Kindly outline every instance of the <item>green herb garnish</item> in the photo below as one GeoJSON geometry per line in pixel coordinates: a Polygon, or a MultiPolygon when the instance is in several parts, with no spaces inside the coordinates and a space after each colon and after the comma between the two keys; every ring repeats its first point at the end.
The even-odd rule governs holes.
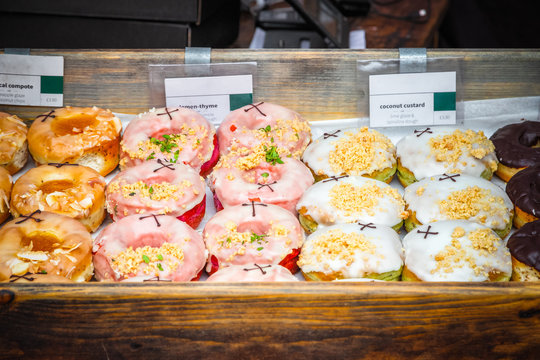
{"type": "Polygon", "coordinates": [[[265,158],[267,162],[273,165],[277,165],[275,163],[284,164],[275,146],[272,146],[269,148],[266,147],[268,146],[264,146],[264,149],[266,152],[265,158]]]}
{"type": "Polygon", "coordinates": [[[263,250],[263,247],[259,247],[258,249],[257,247],[257,251],[259,251],[263,250]]]}
{"type": "Polygon", "coordinates": [[[169,160],[170,163],[177,163],[179,155],[180,150],[176,150],[173,156],[174,157],[169,160]]]}
{"type": "Polygon", "coordinates": [[[259,130],[261,130],[267,133],[267,134],[271,131],[271,127],[272,126],[268,125],[267,126],[263,128],[259,128],[259,130]]]}
{"type": "Polygon", "coordinates": [[[269,175],[269,173],[265,172],[260,175],[264,178],[267,178],[269,175]]]}
{"type": "Polygon", "coordinates": [[[144,262],[148,264],[150,261],[149,257],[146,255],[142,255],[142,258],[144,262]]]}
{"type": "Polygon", "coordinates": [[[46,270],[42,270],[38,272],[41,274],[47,274],[47,271],[46,270]]]}
{"type": "Polygon", "coordinates": [[[148,190],[149,192],[149,194],[153,194],[154,190],[152,186],[150,186],[148,190]]]}
{"type": "Polygon", "coordinates": [[[137,194],[135,192],[131,192],[129,195],[129,196],[133,196],[137,194]]]}
{"type": "Polygon", "coordinates": [[[150,139],[150,143],[160,146],[160,151],[163,152],[171,153],[172,148],[177,147],[179,146],[177,144],[173,142],[173,139],[177,137],[178,136],[172,135],[163,135],[161,136],[165,139],[161,141],[156,138],[152,137],[150,139]]]}
{"type": "Polygon", "coordinates": [[[259,235],[253,232],[252,231],[251,238],[251,243],[256,242],[260,244],[261,244],[262,240],[263,241],[267,242],[264,238],[268,236],[269,235],[259,235]]]}
{"type": "Polygon", "coordinates": [[[155,152],[152,152],[146,159],[146,160],[150,160],[155,158],[155,152]]]}
{"type": "Polygon", "coordinates": [[[158,260],[162,261],[163,260],[163,256],[160,254],[157,255],[158,260]]]}
{"type": "Polygon", "coordinates": [[[160,271],[164,271],[164,270],[161,264],[159,263],[158,262],[157,267],[160,271]]]}

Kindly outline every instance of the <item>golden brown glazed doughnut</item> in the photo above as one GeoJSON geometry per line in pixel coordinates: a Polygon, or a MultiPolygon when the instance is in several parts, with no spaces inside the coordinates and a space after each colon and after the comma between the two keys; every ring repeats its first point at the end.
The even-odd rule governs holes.
{"type": "Polygon", "coordinates": [[[11,176],[8,171],[4,168],[0,167],[0,225],[4,221],[9,217],[9,203],[12,186],[12,180],[11,176]]]}
{"type": "Polygon", "coordinates": [[[0,111],[0,167],[4,167],[10,174],[14,174],[24,167],[27,161],[28,155],[27,134],[28,130],[27,127],[21,119],[14,115],[11,115],[0,111]]]}

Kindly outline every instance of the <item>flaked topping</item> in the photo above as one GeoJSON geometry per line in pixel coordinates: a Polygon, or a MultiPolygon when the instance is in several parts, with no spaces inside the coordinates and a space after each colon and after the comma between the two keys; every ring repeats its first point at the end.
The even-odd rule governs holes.
{"type": "MultiPolygon", "coordinates": [[[[437,161],[458,164],[462,155],[471,156],[477,159],[482,159],[489,154],[494,152],[494,144],[486,137],[481,130],[477,133],[469,129],[464,132],[458,129],[456,129],[451,135],[437,136],[429,139],[429,145],[431,149],[431,152],[437,161]]],[[[496,164],[489,164],[494,172],[496,169],[496,164]]]]}
{"type": "Polygon", "coordinates": [[[458,226],[458,227],[455,228],[451,235],[454,238],[459,238],[464,236],[466,232],[465,231],[463,228],[458,226]]]}
{"type": "Polygon", "coordinates": [[[371,216],[375,215],[377,210],[376,207],[379,203],[379,200],[385,196],[395,200],[403,208],[405,204],[397,190],[389,187],[382,188],[373,183],[368,182],[360,187],[349,183],[343,183],[335,185],[329,190],[330,205],[343,212],[345,216],[351,216],[359,213],[364,212],[371,216]]]}
{"type": "Polygon", "coordinates": [[[329,163],[335,173],[346,173],[356,175],[360,175],[371,172],[375,169],[387,167],[388,156],[376,156],[386,152],[393,154],[395,150],[394,146],[390,140],[385,136],[374,130],[370,130],[366,127],[362,127],[359,132],[345,132],[347,136],[342,138],[335,142],[335,147],[329,154],[329,163]]]}
{"type": "MultiPolygon", "coordinates": [[[[340,261],[344,262],[346,266],[350,266],[355,260],[355,255],[359,252],[375,255],[377,247],[363,234],[358,234],[354,232],[350,233],[346,233],[339,229],[334,229],[312,239],[313,252],[307,256],[304,252],[300,252],[298,265],[301,266],[313,264],[324,264],[330,261],[340,261]]],[[[328,264],[324,266],[328,269],[328,264]]]]}
{"type": "Polygon", "coordinates": [[[149,185],[140,180],[130,184],[124,184],[120,185],[120,181],[110,182],[108,191],[112,193],[118,191],[120,191],[122,195],[126,199],[136,195],[143,198],[148,198],[157,201],[172,199],[177,200],[184,195],[183,189],[190,187],[194,184],[186,180],[179,184],[172,184],[167,182],[157,183],[149,185]]]}
{"type": "MultiPolygon", "coordinates": [[[[439,201],[439,210],[449,219],[469,219],[479,215],[482,211],[491,216],[499,215],[504,216],[508,211],[504,203],[503,198],[493,195],[489,189],[483,189],[477,186],[469,187],[462,190],[454,191],[444,200],[439,201]]],[[[487,220],[486,216],[481,216],[477,219],[484,224],[487,220]]]]}
{"type": "Polygon", "coordinates": [[[7,264],[9,266],[13,274],[18,275],[24,274],[25,272],[30,271],[34,273],[38,272],[42,273],[46,273],[46,270],[40,269],[43,265],[43,262],[49,262],[53,264],[57,264],[61,261],[60,256],[67,258],[72,263],[77,263],[77,258],[70,254],[82,245],[82,242],[75,245],[68,245],[56,243],[48,250],[41,250],[35,249],[32,240],[29,244],[19,249],[16,255],[18,257],[7,264]]]}
{"type": "Polygon", "coordinates": [[[496,245],[501,239],[489,228],[484,229],[480,229],[469,232],[468,237],[472,244],[474,249],[490,253],[494,253],[497,249],[496,245]]]}
{"type": "Polygon", "coordinates": [[[170,272],[174,272],[184,260],[184,254],[182,249],[179,245],[170,243],[165,243],[160,247],[145,246],[134,249],[130,247],[111,258],[111,268],[125,278],[128,278],[130,274],[135,274],[140,271],[147,275],[151,275],[159,276],[160,272],[164,270],[164,266],[168,268],[170,272]]]}

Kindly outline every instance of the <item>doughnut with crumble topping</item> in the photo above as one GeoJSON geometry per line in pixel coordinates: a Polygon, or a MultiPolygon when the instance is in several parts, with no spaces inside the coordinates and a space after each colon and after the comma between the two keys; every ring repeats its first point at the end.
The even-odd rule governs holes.
{"type": "Polygon", "coordinates": [[[63,277],[69,280],[77,282],[89,281],[93,274],[92,251],[92,237],[83,225],[78,221],[63,215],[38,210],[32,213],[23,215],[6,223],[0,230],[0,281],[7,281],[14,282],[20,277],[30,277],[34,274],[40,274],[40,281],[46,282],[50,281],[57,282],[59,277],[63,277]]]}
{"type": "Polygon", "coordinates": [[[273,148],[264,150],[264,145],[260,144],[250,151],[249,155],[240,156],[235,152],[221,157],[220,161],[208,179],[209,185],[214,194],[214,198],[217,210],[247,202],[251,199],[257,199],[261,202],[280,206],[294,213],[296,212],[296,204],[306,189],[313,184],[313,176],[307,167],[300,161],[291,157],[279,157],[277,149],[272,157],[273,148]]]}
{"type": "Polygon", "coordinates": [[[121,143],[121,156],[120,165],[121,169],[131,167],[149,160],[158,159],[184,163],[192,167],[203,176],[207,175],[218,160],[219,154],[214,126],[204,117],[196,111],[186,108],[178,107],[170,108],[166,107],[158,109],[152,109],[148,112],[140,114],[131,121],[126,128],[121,143]]]}
{"type": "Polygon", "coordinates": [[[414,182],[424,178],[440,174],[465,174],[483,178],[490,180],[497,167],[497,160],[492,142],[480,131],[476,132],[469,129],[458,129],[447,127],[434,127],[421,130],[416,130],[411,134],[401,139],[396,145],[398,161],[397,175],[402,185],[406,187],[414,182]]]}
{"type": "Polygon", "coordinates": [[[29,128],[28,135],[29,150],[36,163],[40,165],[51,163],[70,163],[88,166],[104,176],[110,173],[118,165],[120,136],[122,126],[120,121],[110,110],[106,110],[95,107],[72,107],[68,106],[50,111],[37,117],[29,128]]]}
{"type": "Polygon", "coordinates": [[[4,168],[12,175],[14,174],[24,167],[28,158],[28,150],[27,135],[28,129],[25,123],[15,115],[11,115],[0,111],[0,167],[4,168]]]}
{"type": "Polygon", "coordinates": [[[181,163],[171,163],[160,159],[147,161],[135,166],[127,168],[118,173],[109,183],[106,189],[106,199],[107,209],[115,221],[129,215],[150,213],[159,214],[167,214],[178,218],[194,228],[198,226],[204,216],[206,205],[205,198],[206,194],[204,180],[195,169],[181,163]]]}
{"type": "Polygon", "coordinates": [[[359,221],[366,223],[372,223],[390,226],[397,231],[401,228],[403,221],[409,215],[405,210],[405,204],[399,192],[384,182],[359,176],[345,176],[331,177],[316,183],[306,190],[297,204],[297,210],[299,214],[299,220],[306,232],[311,233],[318,229],[328,226],[341,223],[353,223],[359,221]]]}
{"type": "Polygon", "coordinates": [[[491,229],[477,223],[464,220],[449,220],[425,224],[416,228],[407,234],[402,241],[405,252],[405,263],[402,275],[402,281],[473,281],[477,282],[486,281],[509,281],[512,271],[511,257],[504,241],[491,229]]]}
{"type": "Polygon", "coordinates": [[[510,236],[507,245],[512,257],[512,265],[513,267],[512,280],[517,281],[540,281],[540,219],[524,225],[510,236]]]}
{"type": "Polygon", "coordinates": [[[410,232],[414,227],[435,221],[463,219],[476,222],[491,228],[503,239],[510,232],[514,213],[512,202],[505,192],[496,185],[485,179],[468,175],[455,174],[449,175],[444,174],[425,178],[408,186],[404,192],[404,198],[409,216],[405,221],[405,229],[410,232]]]}
{"type": "Polygon", "coordinates": [[[494,145],[496,154],[499,161],[496,175],[507,183],[514,174],[528,167],[540,164],[540,121],[524,121],[519,123],[509,124],[497,130],[490,138],[494,145]]]}
{"type": "Polygon", "coordinates": [[[387,137],[375,130],[371,130],[366,127],[352,128],[326,133],[308,146],[301,158],[312,171],[317,181],[332,176],[350,175],[363,176],[390,183],[396,171],[395,147],[387,137]]]}
{"type": "Polygon", "coordinates": [[[10,214],[9,203],[11,195],[12,185],[12,178],[9,172],[4,168],[0,167],[0,224],[8,218],[10,214]]]}
{"type": "Polygon", "coordinates": [[[255,264],[233,265],[222,268],[208,277],[207,282],[280,282],[299,281],[288,269],[280,265],[272,264],[261,265],[254,263],[255,264]]]}
{"type": "Polygon", "coordinates": [[[39,166],[31,169],[21,176],[15,183],[13,187],[10,207],[12,215],[16,218],[23,214],[27,214],[37,210],[53,212],[71,217],[81,222],[91,232],[96,231],[105,218],[105,179],[97,171],[85,166],[74,164],[49,164],[39,166]]]}
{"type": "Polygon", "coordinates": [[[105,227],[95,240],[93,247],[95,276],[98,281],[130,281],[134,282],[151,281],[172,281],[176,282],[198,280],[206,262],[206,252],[204,243],[200,234],[185,223],[172,216],[151,214],[144,215],[133,215],[127,216],[105,227]]]}
{"type": "Polygon", "coordinates": [[[311,139],[311,129],[309,124],[301,115],[294,111],[279,105],[266,102],[255,103],[235,110],[228,114],[222,122],[217,131],[219,142],[220,152],[223,156],[231,151],[254,148],[261,143],[269,147],[274,146],[284,152],[284,155],[290,155],[299,159],[311,139]]]}
{"type": "Polygon", "coordinates": [[[278,206],[253,201],[247,203],[229,207],[219,212],[208,221],[203,231],[203,235],[209,254],[206,271],[211,274],[223,267],[234,265],[243,265],[256,263],[260,265],[277,264],[284,266],[293,273],[298,270],[296,260],[304,239],[304,233],[296,217],[290,212],[278,206]]]}
{"type": "Polygon", "coordinates": [[[522,227],[526,223],[538,220],[540,217],[540,162],[539,164],[532,166],[520,171],[509,180],[506,187],[506,192],[515,206],[514,226],[518,228],[522,227]]]}
{"type": "Polygon", "coordinates": [[[366,278],[391,281],[399,280],[403,265],[403,253],[399,235],[390,227],[382,225],[359,223],[355,224],[338,224],[319,230],[308,236],[301,250],[298,263],[306,280],[311,281],[330,281],[338,279],[366,278]]]}

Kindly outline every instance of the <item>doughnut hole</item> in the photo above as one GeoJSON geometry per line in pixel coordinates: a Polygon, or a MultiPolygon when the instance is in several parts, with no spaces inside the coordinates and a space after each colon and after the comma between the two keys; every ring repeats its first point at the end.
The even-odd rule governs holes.
{"type": "Polygon", "coordinates": [[[242,174],[244,180],[251,183],[270,184],[276,182],[280,180],[284,174],[285,168],[284,166],[272,166],[269,164],[265,163],[253,169],[242,174]]]}
{"type": "Polygon", "coordinates": [[[94,115],[82,114],[74,114],[74,115],[62,117],[55,117],[51,123],[51,129],[56,136],[75,135],[83,132],[86,127],[94,128],[93,127],[97,126],[98,122],[94,115]]]}
{"type": "Polygon", "coordinates": [[[532,133],[524,132],[519,138],[518,140],[520,144],[531,148],[539,148],[540,146],[540,136],[536,133],[532,133]]]}
{"type": "Polygon", "coordinates": [[[238,225],[237,230],[238,233],[243,232],[254,233],[258,235],[265,235],[270,232],[270,227],[268,223],[263,223],[255,221],[247,221],[238,225]]]}
{"type": "Polygon", "coordinates": [[[63,243],[63,240],[58,237],[54,234],[49,232],[38,231],[34,231],[34,232],[23,235],[21,239],[21,244],[23,247],[27,247],[32,243],[32,251],[36,251],[51,252],[63,243]]]}
{"type": "Polygon", "coordinates": [[[130,239],[130,246],[135,250],[147,246],[155,248],[159,248],[166,242],[165,235],[161,233],[148,233],[143,235],[136,239],[130,239]]]}
{"type": "Polygon", "coordinates": [[[66,179],[62,179],[60,180],[53,180],[45,182],[39,186],[39,191],[40,189],[43,193],[48,194],[55,192],[63,192],[66,190],[74,187],[74,184],[72,180],[66,179]]]}

